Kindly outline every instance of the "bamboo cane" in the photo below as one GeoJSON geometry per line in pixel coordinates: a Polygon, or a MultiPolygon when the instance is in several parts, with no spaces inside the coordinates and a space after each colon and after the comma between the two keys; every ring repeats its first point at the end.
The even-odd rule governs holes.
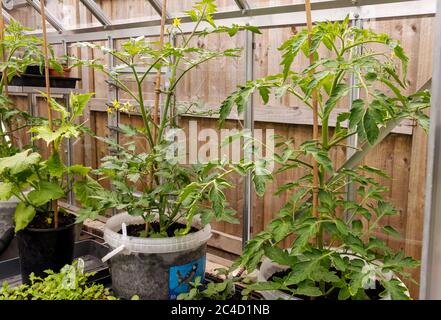
{"type": "MultiPolygon", "coordinates": [[[[46,18],[44,1],[42,0],[40,2],[40,7],[42,23],[43,53],[44,57],[45,75],[45,80],[47,100],[46,102],[47,106],[48,117],[49,127],[51,131],[53,131],[52,112],[50,105],[50,93],[51,95],[50,88],[49,68],[48,45],[47,41],[46,18]]],[[[52,207],[54,211],[54,227],[58,229],[58,204],[57,200],[52,200],[52,207]]],[[[54,153],[56,152],[54,144],[52,142],[51,147],[54,153]]]]}
{"type": "MultiPolygon", "coordinates": [[[[155,96],[153,110],[153,120],[154,124],[153,129],[153,138],[155,144],[157,141],[157,125],[159,125],[159,107],[161,92],[161,68],[157,70],[155,85],[155,96]]],[[[164,45],[165,24],[166,20],[166,16],[167,0],[162,0],[162,11],[160,31],[160,35],[159,44],[161,50],[164,45]]]]}
{"type": "MultiPolygon", "coordinates": [[[[313,158],[312,160],[313,168],[313,209],[312,207],[313,216],[318,216],[318,210],[317,212],[318,204],[319,176],[318,169],[318,165],[317,161],[313,158]]],[[[317,94],[316,90],[312,90],[312,95],[313,122],[313,140],[318,141],[319,134],[318,123],[318,103],[317,94]]],[[[312,31],[313,27],[312,22],[311,5],[310,0],[305,0],[306,16],[307,22],[307,26],[309,33],[308,37],[309,47],[311,47],[312,39],[312,31]]],[[[309,59],[310,65],[314,64],[315,60],[314,53],[310,52],[309,59]]],[[[309,72],[313,75],[313,69],[309,72]]]]}
{"type": "MultiPolygon", "coordinates": [[[[159,125],[159,108],[161,92],[161,68],[159,68],[156,73],[155,90],[155,96],[153,108],[152,113],[153,117],[153,128],[152,132],[153,138],[153,145],[156,145],[158,136],[157,126],[159,125]]],[[[159,46],[162,51],[164,44],[165,29],[167,6],[167,0],[162,0],[162,9],[160,31],[159,46]]],[[[150,172],[149,183],[149,189],[153,189],[154,173],[155,168],[153,165],[150,172]]],[[[148,234],[150,225],[151,224],[147,223],[145,228],[146,234],[148,234]]],[[[153,152],[153,150],[150,151],[153,152]]]]}

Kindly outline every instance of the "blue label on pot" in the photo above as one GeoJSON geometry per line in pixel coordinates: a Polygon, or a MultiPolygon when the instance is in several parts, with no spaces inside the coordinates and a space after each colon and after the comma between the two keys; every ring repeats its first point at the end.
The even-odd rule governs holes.
{"type": "Polygon", "coordinates": [[[176,299],[179,294],[187,292],[190,290],[190,283],[193,282],[196,277],[201,277],[202,282],[204,280],[205,270],[205,256],[202,257],[189,263],[184,265],[174,266],[170,268],[169,273],[169,298],[173,300],[176,299]]]}

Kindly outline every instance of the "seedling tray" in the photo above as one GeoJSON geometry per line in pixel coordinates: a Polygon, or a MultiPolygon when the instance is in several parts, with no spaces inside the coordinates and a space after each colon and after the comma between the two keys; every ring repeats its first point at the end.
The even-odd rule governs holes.
{"type": "MultiPolygon", "coordinates": [[[[15,86],[20,86],[41,87],[45,87],[45,75],[27,74],[22,74],[19,76],[14,76],[8,85],[15,86]]],[[[70,88],[75,89],[77,81],[81,81],[81,78],[68,77],[64,77],[50,76],[50,86],[53,88],[70,88]]]]}
{"type": "MultiPolygon", "coordinates": [[[[85,264],[85,272],[95,272],[95,275],[88,279],[92,282],[98,282],[107,285],[111,283],[109,271],[107,265],[101,262],[101,258],[108,253],[108,247],[94,240],[83,240],[75,243],[74,252],[74,258],[80,258],[84,260],[85,264]]],[[[20,271],[20,265],[18,256],[0,262],[0,286],[5,280],[12,286],[20,285],[22,282],[20,271]]]]}
{"type": "MultiPolygon", "coordinates": [[[[85,272],[93,272],[96,274],[89,279],[89,282],[101,283],[107,287],[111,287],[111,278],[107,264],[103,263],[100,259],[108,253],[109,249],[106,245],[89,239],[76,242],[74,249],[74,259],[80,258],[84,260],[85,264],[85,272]]],[[[6,280],[12,287],[20,285],[22,282],[20,271],[20,264],[14,239],[10,246],[9,250],[2,256],[0,255],[0,286],[6,280]],[[5,260],[1,260],[5,255],[10,257],[12,255],[13,257],[5,260]]],[[[206,273],[205,277],[208,282],[218,282],[223,281],[215,275],[210,273],[206,273]]],[[[237,294],[231,299],[236,300],[240,300],[240,292],[243,288],[241,285],[236,285],[237,294]]],[[[252,300],[258,300],[262,299],[262,295],[254,293],[250,296],[252,300]]]]}

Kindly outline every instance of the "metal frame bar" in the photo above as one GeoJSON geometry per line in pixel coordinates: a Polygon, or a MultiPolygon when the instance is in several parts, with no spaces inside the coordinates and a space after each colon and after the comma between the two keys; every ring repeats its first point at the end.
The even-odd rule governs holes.
{"type": "MultiPolygon", "coordinates": [[[[59,32],[63,32],[65,30],[62,24],[50,11],[46,9],[45,12],[46,20],[53,28],[59,32]]],[[[26,0],[29,5],[30,5],[41,15],[40,5],[40,1],[38,0],[26,0]]],[[[43,24],[46,21],[42,21],[43,24]]]]}
{"type": "MultiPolygon", "coordinates": [[[[119,124],[119,111],[115,109],[115,112],[110,114],[108,112],[108,120],[109,136],[115,139],[119,144],[119,134],[118,130],[119,124]]],[[[110,76],[108,79],[109,86],[108,87],[108,103],[110,103],[114,100],[118,99],[118,89],[113,83],[112,85],[113,81],[110,76]]],[[[108,48],[113,50],[115,46],[115,40],[110,35],[108,38],[108,48]]],[[[114,68],[114,57],[109,54],[108,57],[108,64],[110,68],[114,68]]]]}
{"type": "MultiPolygon", "coordinates": [[[[243,226],[242,241],[242,247],[244,247],[247,241],[251,239],[252,233],[252,215],[253,209],[252,202],[253,196],[252,177],[251,173],[247,173],[244,179],[244,196],[243,217],[242,221],[243,226]]],[[[253,67],[254,45],[254,34],[249,31],[245,31],[245,77],[246,81],[253,80],[253,67]]],[[[253,99],[249,99],[247,107],[244,114],[244,129],[249,131],[252,138],[254,135],[254,122],[253,99]]],[[[250,150],[244,153],[250,152],[249,156],[252,157],[253,149],[250,144],[250,150]]]]}
{"type": "MultiPolygon", "coordinates": [[[[336,21],[344,19],[348,12],[358,11],[362,19],[396,17],[422,15],[433,15],[436,11],[436,0],[370,0],[375,6],[362,1],[355,5],[349,0],[331,0],[312,4],[313,12],[313,20],[318,21],[332,20],[336,21]]],[[[288,26],[305,23],[304,10],[303,5],[287,5],[270,8],[251,8],[244,13],[240,11],[219,12],[213,15],[219,25],[227,25],[238,24],[243,25],[248,24],[258,27],[277,27],[288,26]]],[[[115,39],[121,38],[133,37],[148,35],[153,36],[159,35],[160,18],[155,20],[113,24],[107,27],[101,26],[95,26],[69,30],[65,30],[62,34],[48,33],[50,43],[59,43],[63,40],[70,42],[106,40],[110,35],[115,39]]],[[[184,33],[189,31],[194,27],[194,23],[187,17],[183,17],[181,27],[184,33]]],[[[32,32],[37,36],[42,32],[32,32]]],[[[171,23],[170,18],[166,22],[171,23]]],[[[203,26],[210,27],[204,24],[203,26]]]]}
{"type": "Polygon", "coordinates": [[[428,146],[426,181],[426,192],[424,216],[423,242],[422,251],[422,262],[420,278],[420,299],[441,299],[441,235],[441,186],[439,183],[441,180],[441,156],[440,152],[441,144],[441,43],[439,40],[441,36],[441,3],[438,3],[435,36],[434,38],[435,42],[433,58],[432,97],[432,105],[430,117],[431,121],[428,146]]]}
{"type": "Polygon", "coordinates": [[[3,17],[4,17],[5,23],[7,23],[8,24],[12,18],[12,16],[3,8],[1,8],[3,17]]]}
{"type": "Polygon", "coordinates": [[[104,27],[106,27],[112,24],[111,20],[97,3],[93,0],[80,0],[81,2],[104,27]]]}
{"type": "Polygon", "coordinates": [[[238,7],[242,12],[243,13],[251,8],[247,1],[248,0],[235,0],[236,3],[238,7]]]}
{"type": "MultiPolygon", "coordinates": [[[[73,149],[72,138],[67,139],[66,151],[65,149],[67,160],[67,166],[70,167],[73,165],[73,149]]],[[[67,183],[69,187],[69,191],[67,197],[68,202],[71,206],[72,205],[74,204],[74,200],[75,198],[73,188],[73,180],[70,174],[67,178],[67,183]]],[[[64,102],[68,112],[71,112],[70,98],[70,94],[65,93],[63,96],[64,102]]],[[[66,42],[63,42],[62,47],[63,45],[63,53],[68,56],[68,47],[66,42]]]]}
{"type": "MultiPolygon", "coordinates": [[[[352,88],[349,97],[349,109],[352,109],[353,103],[356,100],[360,98],[360,93],[361,89],[358,85],[359,83],[358,78],[353,74],[351,74],[350,81],[350,85],[352,88]]],[[[346,152],[346,160],[348,160],[355,154],[358,143],[358,134],[348,137],[346,152]]],[[[356,198],[356,194],[355,185],[349,181],[346,187],[346,194],[347,200],[354,201],[356,198]]],[[[361,19],[358,11],[353,14],[353,19],[352,23],[354,27],[359,27],[357,28],[363,29],[363,19],[361,19]]],[[[357,53],[361,54],[363,49],[360,45],[354,49],[358,52],[357,53]]]]}
{"type": "MultiPolygon", "coordinates": [[[[162,16],[162,4],[160,0],[147,0],[157,13],[158,13],[161,18],[162,16]]],[[[166,19],[170,19],[171,16],[170,16],[169,12],[166,12],[166,19]]]]}

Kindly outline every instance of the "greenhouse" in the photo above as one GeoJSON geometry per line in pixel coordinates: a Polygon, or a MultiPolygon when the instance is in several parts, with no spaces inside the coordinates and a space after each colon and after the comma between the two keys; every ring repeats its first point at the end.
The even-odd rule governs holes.
{"type": "MultiPolygon", "coordinates": [[[[0,300],[287,300],[336,300],[441,300],[441,189],[436,188],[441,180],[441,1],[429,0],[2,0],[0,27],[0,300]]],[[[265,305],[254,304],[254,309],[243,306],[243,314],[268,314],[265,305]]],[[[180,304],[171,314],[187,315],[180,304]]]]}

